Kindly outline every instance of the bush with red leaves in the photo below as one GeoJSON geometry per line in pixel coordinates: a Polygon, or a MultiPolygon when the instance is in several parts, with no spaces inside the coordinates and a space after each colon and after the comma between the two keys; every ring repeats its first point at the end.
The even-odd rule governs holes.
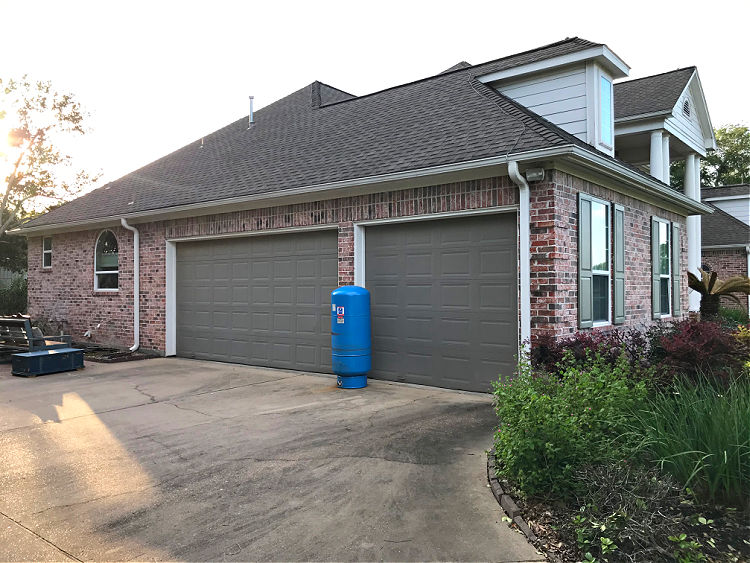
{"type": "Polygon", "coordinates": [[[613,366],[621,354],[625,354],[632,368],[632,376],[638,378],[647,377],[657,384],[668,384],[680,373],[694,379],[700,372],[724,380],[731,374],[741,374],[743,363],[750,359],[748,347],[734,336],[734,331],[718,323],[692,320],[655,324],[645,332],[636,329],[580,332],[560,340],[549,336],[536,337],[532,342],[531,361],[533,367],[551,374],[556,373],[566,351],[572,353],[572,360],[579,365],[586,365],[590,354],[598,353],[613,366]]]}
{"type": "Polygon", "coordinates": [[[735,337],[733,332],[717,322],[690,320],[683,320],[671,324],[667,330],[657,332],[653,330],[650,355],[653,363],[666,376],[672,376],[681,373],[693,379],[700,373],[712,375],[723,380],[732,374],[740,374],[744,363],[748,357],[748,351],[741,341],[735,337]]]}

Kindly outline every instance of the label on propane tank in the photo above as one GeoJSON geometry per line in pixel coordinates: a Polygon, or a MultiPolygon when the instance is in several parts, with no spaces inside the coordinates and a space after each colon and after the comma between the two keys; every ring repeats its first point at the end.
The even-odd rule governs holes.
{"type": "Polygon", "coordinates": [[[344,307],[342,306],[336,308],[336,314],[339,316],[343,316],[344,314],[344,307]]]}
{"type": "Polygon", "coordinates": [[[338,316],[337,319],[337,324],[344,324],[344,317],[342,316],[338,316]]]}

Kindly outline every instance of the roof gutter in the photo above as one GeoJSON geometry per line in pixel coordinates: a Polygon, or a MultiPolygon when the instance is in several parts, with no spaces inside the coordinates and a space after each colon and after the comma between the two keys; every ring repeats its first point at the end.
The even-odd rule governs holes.
{"type": "Polygon", "coordinates": [[[530,191],[527,180],[519,173],[518,162],[514,160],[508,163],[509,178],[519,187],[519,238],[520,312],[520,351],[529,353],[531,341],[530,320],[531,315],[530,288],[530,191]]]}
{"type": "Polygon", "coordinates": [[[702,214],[713,213],[711,208],[674,190],[657,180],[635,171],[613,159],[597,153],[595,149],[588,150],[576,145],[570,144],[561,146],[522,152],[511,155],[504,155],[432,167],[338,181],[278,191],[141,211],[86,220],[16,228],[9,232],[24,235],[48,232],[52,230],[75,230],[75,228],[117,222],[122,218],[144,222],[175,213],[201,211],[205,214],[218,213],[217,208],[228,206],[276,200],[285,197],[291,197],[357,187],[373,186],[379,184],[400,182],[437,175],[467,171],[507,164],[510,160],[539,161],[559,157],[571,157],[582,165],[619,181],[625,179],[631,184],[662,200],[670,200],[688,214],[702,214]]]}
{"type": "Polygon", "coordinates": [[[136,351],[139,347],[140,338],[139,335],[140,315],[139,304],[140,299],[139,250],[139,233],[138,229],[129,225],[125,217],[121,218],[121,226],[133,232],[133,334],[134,344],[128,349],[132,352],[136,351]]]}

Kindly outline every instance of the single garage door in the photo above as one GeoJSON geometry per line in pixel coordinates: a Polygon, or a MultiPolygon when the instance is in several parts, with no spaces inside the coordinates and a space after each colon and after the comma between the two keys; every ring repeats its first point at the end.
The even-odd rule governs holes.
{"type": "Polygon", "coordinates": [[[331,372],[330,333],[330,292],[337,287],[337,233],[333,230],[181,243],[177,244],[176,274],[177,296],[177,356],[310,371],[331,372]]]}
{"type": "Polygon", "coordinates": [[[500,374],[510,375],[513,371],[518,348],[516,241],[516,214],[493,214],[466,218],[421,221],[365,227],[365,284],[371,292],[373,323],[373,377],[473,391],[487,391],[500,374]]]}

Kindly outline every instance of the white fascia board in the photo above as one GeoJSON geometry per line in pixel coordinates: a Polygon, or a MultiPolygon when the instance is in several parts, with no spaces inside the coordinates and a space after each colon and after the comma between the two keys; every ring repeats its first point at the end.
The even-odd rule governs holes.
{"type": "Polygon", "coordinates": [[[572,146],[571,156],[581,164],[588,168],[617,180],[622,184],[627,183],[631,187],[642,193],[662,202],[669,202],[669,207],[689,215],[698,215],[714,213],[711,207],[696,201],[673,189],[661,182],[636,171],[618,161],[591,152],[577,146],[572,146]]]}
{"type": "MultiPolygon", "coordinates": [[[[503,167],[510,159],[507,154],[487,158],[375,176],[358,178],[246,196],[115,215],[99,218],[25,228],[20,227],[13,230],[13,234],[28,235],[49,232],[72,231],[119,224],[122,216],[134,224],[185,217],[222,213],[229,211],[304,201],[315,201],[320,199],[395,190],[410,187],[448,183],[461,179],[472,179],[505,174],[503,167]],[[476,172],[475,178],[467,178],[467,173],[476,172]]],[[[540,160],[559,155],[568,145],[513,154],[513,159],[540,160]]]]}
{"type": "Polygon", "coordinates": [[[467,173],[479,178],[506,174],[504,168],[510,159],[523,163],[547,160],[556,157],[573,157],[577,160],[587,162],[601,173],[619,180],[627,179],[631,184],[639,185],[664,200],[671,201],[685,211],[701,214],[713,212],[709,207],[688,198],[657,181],[635,171],[617,161],[598,154],[595,149],[588,150],[576,145],[559,146],[428,168],[302,187],[275,192],[131,213],[94,219],[15,229],[11,233],[27,236],[37,236],[44,233],[65,232],[93,229],[119,224],[122,217],[135,224],[178,218],[225,213],[230,211],[303,201],[314,201],[322,199],[402,189],[407,186],[412,187],[431,185],[467,179],[467,173]]]}
{"type": "Polygon", "coordinates": [[[725,196],[711,197],[705,197],[701,199],[704,201],[720,201],[735,200],[750,199],[750,194],[746,195],[725,196]]]}
{"type": "Polygon", "coordinates": [[[629,75],[630,67],[609,49],[605,44],[576,52],[502,70],[476,77],[481,83],[490,83],[520,76],[587,61],[594,60],[598,62],[612,74],[613,78],[621,78],[629,75]]]}
{"type": "Polygon", "coordinates": [[[750,251],[750,246],[744,243],[734,243],[736,244],[718,245],[704,245],[700,248],[703,250],[722,250],[741,249],[745,249],[750,251]]]}
{"type": "Polygon", "coordinates": [[[638,121],[646,119],[650,119],[655,117],[666,116],[670,115],[670,111],[655,111],[657,112],[652,112],[618,118],[614,119],[616,124],[621,123],[625,123],[633,121],[638,121]]]}
{"type": "Polygon", "coordinates": [[[664,127],[665,131],[680,141],[702,157],[706,157],[706,148],[693,142],[689,139],[682,135],[680,131],[673,126],[669,119],[664,121],[664,127]]]}
{"type": "Polygon", "coordinates": [[[649,132],[665,128],[665,119],[645,119],[642,121],[624,122],[615,122],[615,136],[649,132]]]}

